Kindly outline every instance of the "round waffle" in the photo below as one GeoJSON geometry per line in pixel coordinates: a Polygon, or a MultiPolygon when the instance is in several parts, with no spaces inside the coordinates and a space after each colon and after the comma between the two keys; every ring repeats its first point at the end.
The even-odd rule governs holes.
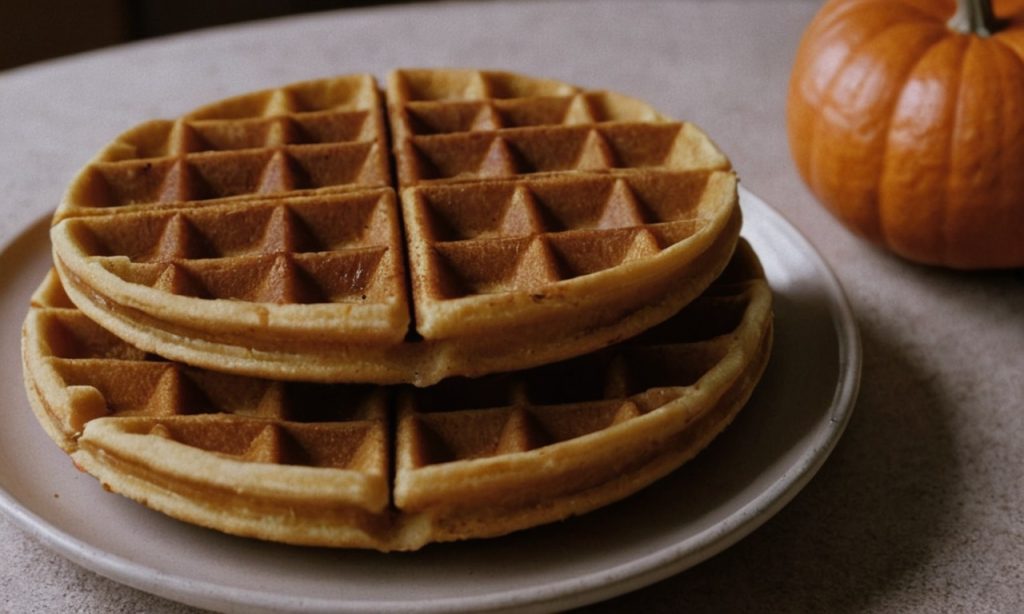
{"type": "Polygon", "coordinates": [[[24,374],[31,404],[43,426],[79,466],[112,490],[176,518],[229,533],[297,544],[401,550],[412,550],[431,542],[494,536],[580,514],[628,496],[685,463],[722,431],[746,402],[768,361],[772,337],[771,294],[755,254],[742,241],[724,275],[677,315],[637,337],[595,353],[535,369],[471,379],[453,378],[430,388],[289,382],[228,374],[164,360],[129,345],[87,318],[69,299],[52,272],[35,295],[23,331],[24,374]]]}
{"type": "Polygon", "coordinates": [[[741,224],[734,174],[726,157],[692,124],[670,120],[643,102],[610,92],[584,90],[564,83],[501,72],[461,70],[401,70],[390,74],[384,96],[371,76],[359,75],[306,82],[231,98],[196,110],[176,120],[146,122],[118,137],[76,176],[56,213],[51,233],[55,265],[70,298],[86,315],[139,348],[197,366],[246,375],[291,380],[430,384],[453,375],[473,376],[537,366],[590,352],[648,329],[671,316],[702,292],[725,266],[735,246],[741,224]]]}

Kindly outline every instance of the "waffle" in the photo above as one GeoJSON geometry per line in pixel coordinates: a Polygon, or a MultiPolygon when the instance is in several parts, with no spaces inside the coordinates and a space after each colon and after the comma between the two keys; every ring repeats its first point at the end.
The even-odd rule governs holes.
{"type": "Polygon", "coordinates": [[[671,316],[705,289],[729,260],[741,227],[735,178],[728,161],[694,125],[668,119],[643,102],[621,95],[508,73],[462,70],[404,70],[391,73],[383,96],[372,76],[362,75],[306,82],[232,98],[203,107],[178,119],[147,122],[118,137],[76,176],[56,213],[51,233],[56,268],[72,301],[91,318],[133,345],[173,360],[248,376],[302,381],[431,384],[451,375],[475,376],[536,366],[584,354],[637,334],[671,316]]]}
{"type": "Polygon", "coordinates": [[[110,489],[179,519],[233,534],[296,544],[411,551],[432,542],[495,536],[580,514],[628,496],[685,463],[726,427],[748,399],[768,360],[772,338],[771,295],[755,255],[742,241],[725,273],[677,315],[631,340],[576,359],[528,370],[473,379],[453,378],[431,387],[283,382],[211,371],[157,358],[118,339],[75,308],[52,271],[35,295],[23,331],[24,374],[32,406],[46,431],[76,462],[110,489]]]}

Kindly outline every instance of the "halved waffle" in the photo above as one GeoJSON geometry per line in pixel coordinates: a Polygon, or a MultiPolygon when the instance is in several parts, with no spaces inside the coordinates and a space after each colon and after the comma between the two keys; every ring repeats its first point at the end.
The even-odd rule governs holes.
{"type": "Polygon", "coordinates": [[[459,70],[406,70],[390,74],[385,102],[372,77],[361,75],[301,83],[220,101],[172,121],[147,122],[117,138],[77,175],[57,212],[51,233],[56,268],[72,301],[90,317],[135,346],[190,364],[247,375],[298,380],[430,384],[452,375],[478,375],[534,366],[580,355],[639,333],[672,315],[706,288],[732,254],[740,227],[735,178],[725,157],[692,124],[670,121],[642,102],[615,93],[586,91],[564,83],[499,72],[459,70]]]}
{"type": "Polygon", "coordinates": [[[631,340],[579,358],[526,371],[466,379],[454,378],[428,388],[283,382],[226,374],[160,359],[118,339],[75,309],[52,272],[36,293],[23,330],[24,375],[33,409],[51,437],[83,468],[110,489],[174,517],[234,534],[297,544],[401,550],[415,549],[431,542],[494,536],[580,514],[628,496],[685,463],[725,428],[748,399],[766,364],[772,340],[771,296],[755,254],[742,242],[727,271],[700,297],[664,323],[631,340]]]}

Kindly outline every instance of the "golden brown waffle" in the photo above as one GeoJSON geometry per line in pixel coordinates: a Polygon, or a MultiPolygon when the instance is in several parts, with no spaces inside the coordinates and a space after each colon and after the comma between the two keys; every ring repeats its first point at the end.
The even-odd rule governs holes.
{"type": "Polygon", "coordinates": [[[632,340],[583,357],[526,371],[467,380],[455,378],[429,388],[282,382],[225,374],[158,359],[119,340],[76,310],[52,273],[35,295],[23,332],[24,374],[32,405],[45,429],[82,467],[110,489],[177,518],[233,534],[298,544],[408,550],[431,542],[493,536],[577,515],[628,496],[686,462],[725,428],[748,399],[768,359],[772,339],[771,295],[755,255],[742,243],[727,271],[704,294],[671,319],[632,340]]]}
{"type": "Polygon", "coordinates": [[[401,184],[407,186],[436,181],[512,177],[530,174],[619,169],[724,170],[730,167],[728,159],[692,124],[670,120],[642,101],[610,91],[586,91],[562,82],[492,71],[449,70],[399,70],[388,75],[387,98],[397,169],[401,184]]]}
{"type": "Polygon", "coordinates": [[[671,316],[708,286],[732,254],[740,226],[735,177],[726,158],[693,125],[668,120],[645,103],[618,94],[587,91],[555,81],[487,71],[409,70],[389,75],[386,107],[371,76],[357,76],[302,83],[233,98],[201,108],[175,121],[152,121],[122,135],[79,173],[58,209],[51,234],[56,267],[73,302],[91,318],[138,347],[194,365],[248,375],[299,380],[430,384],[452,375],[476,375],[525,368],[580,355],[637,334],[671,316]],[[401,189],[399,199],[388,167],[393,159],[401,189]]]}
{"type": "Polygon", "coordinates": [[[319,192],[358,186],[381,187],[390,185],[385,123],[376,82],[370,75],[356,75],[300,83],[235,97],[196,109],[178,120],[148,121],[121,135],[101,151],[74,179],[54,219],[165,206],[175,207],[187,202],[250,198],[257,195],[319,192]]]}

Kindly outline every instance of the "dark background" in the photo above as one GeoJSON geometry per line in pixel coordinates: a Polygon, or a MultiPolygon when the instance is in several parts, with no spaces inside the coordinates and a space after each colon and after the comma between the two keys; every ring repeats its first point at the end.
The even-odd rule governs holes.
{"type": "Polygon", "coordinates": [[[205,27],[293,14],[385,4],[397,4],[407,0],[0,0],[0,71],[33,62],[116,44],[205,27]]]}

